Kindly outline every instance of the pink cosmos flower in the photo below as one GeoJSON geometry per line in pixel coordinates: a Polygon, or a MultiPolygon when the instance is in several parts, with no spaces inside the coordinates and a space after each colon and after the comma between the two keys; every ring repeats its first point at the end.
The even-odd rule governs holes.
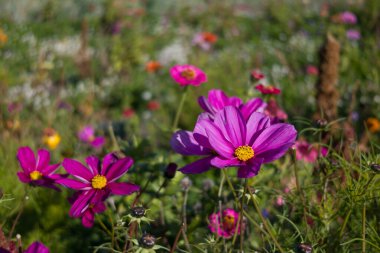
{"type": "Polygon", "coordinates": [[[348,31],[347,29],[346,36],[349,40],[351,40],[355,41],[360,39],[361,37],[360,31],[359,31],[355,29],[349,29],[348,31]]]}
{"type": "Polygon", "coordinates": [[[303,140],[299,140],[295,142],[296,155],[296,159],[298,160],[302,160],[308,163],[312,163],[316,161],[319,155],[319,154],[324,157],[327,155],[327,151],[328,151],[326,147],[320,147],[320,149],[316,146],[308,143],[307,141],[303,140]]]}
{"type": "Polygon", "coordinates": [[[272,124],[285,121],[286,119],[287,121],[288,116],[278,105],[275,99],[273,98],[271,99],[270,99],[264,113],[267,115],[271,118],[271,122],[272,124]]]}
{"type": "Polygon", "coordinates": [[[308,65],[306,69],[306,73],[309,75],[313,75],[314,76],[318,75],[319,72],[317,67],[313,65],[308,65]]]}
{"type": "Polygon", "coordinates": [[[256,69],[255,69],[251,71],[251,77],[256,81],[258,81],[264,78],[265,78],[265,76],[260,70],[256,69]]]}
{"type": "Polygon", "coordinates": [[[48,150],[42,149],[38,149],[37,159],[35,156],[31,148],[29,147],[19,147],[17,154],[17,158],[21,167],[23,171],[16,173],[20,181],[35,186],[41,186],[51,188],[60,191],[58,187],[55,184],[57,180],[62,178],[63,176],[58,174],[54,174],[60,165],[59,163],[50,165],[50,154],[48,150]]]}
{"type": "Polygon", "coordinates": [[[50,253],[50,250],[42,243],[37,241],[35,242],[34,242],[24,251],[22,252],[27,253],[50,253]]]}
{"type": "Polygon", "coordinates": [[[174,134],[171,140],[172,148],[177,152],[183,155],[202,155],[206,157],[185,166],[179,170],[186,174],[192,174],[201,173],[210,169],[212,166],[217,168],[234,167],[238,168],[237,176],[240,178],[249,178],[255,176],[259,171],[261,164],[270,162],[283,156],[289,148],[294,144],[297,133],[293,126],[289,124],[279,123],[271,125],[269,117],[261,113],[253,112],[246,122],[241,112],[235,107],[231,106],[227,106],[220,111],[216,113],[214,121],[200,116],[193,132],[183,131],[179,131],[174,134]]]}
{"type": "Polygon", "coordinates": [[[239,235],[241,231],[240,225],[238,224],[239,214],[235,210],[231,209],[225,209],[220,216],[220,212],[214,213],[209,216],[209,226],[208,226],[211,232],[217,234],[217,236],[219,236],[227,239],[232,237],[235,233],[235,232],[239,235]]]}
{"type": "Polygon", "coordinates": [[[249,100],[244,104],[241,99],[237,97],[229,97],[221,90],[213,89],[208,92],[208,98],[202,96],[198,98],[198,102],[201,107],[207,114],[209,118],[213,120],[215,113],[221,110],[227,106],[233,106],[238,107],[241,112],[246,120],[247,120],[252,113],[256,111],[259,112],[263,112],[265,107],[266,107],[266,103],[260,98],[253,98],[249,100]]]}
{"type": "Polygon", "coordinates": [[[198,86],[203,83],[207,81],[207,77],[205,73],[200,69],[194,66],[190,65],[176,65],[170,69],[170,73],[175,82],[176,82],[182,86],[186,86],[190,85],[194,86],[198,86]]]}
{"type": "Polygon", "coordinates": [[[121,195],[129,195],[139,190],[141,188],[135,184],[124,182],[120,183],[114,182],[126,173],[133,164],[132,158],[128,157],[120,159],[113,153],[105,155],[102,165],[98,158],[94,156],[90,156],[86,158],[87,167],[75,160],[65,158],[62,164],[66,171],[77,179],[77,180],[67,178],[56,181],[60,184],[72,189],[80,191],[77,196],[74,195],[70,212],[70,216],[82,219],[83,224],[88,227],[92,226],[94,213],[102,212],[105,207],[101,204],[110,194],[121,195]]]}
{"type": "Polygon", "coordinates": [[[357,22],[357,18],[355,14],[351,12],[347,11],[340,13],[339,16],[341,22],[345,24],[356,24],[357,22]]]}
{"type": "Polygon", "coordinates": [[[281,93],[281,90],[280,89],[270,85],[265,86],[262,84],[260,84],[256,86],[255,89],[259,91],[263,94],[273,94],[275,95],[281,93]]]}
{"type": "Polygon", "coordinates": [[[84,126],[78,134],[78,138],[82,141],[90,145],[94,148],[101,148],[105,143],[105,138],[102,136],[95,136],[95,129],[91,126],[84,126]]]}

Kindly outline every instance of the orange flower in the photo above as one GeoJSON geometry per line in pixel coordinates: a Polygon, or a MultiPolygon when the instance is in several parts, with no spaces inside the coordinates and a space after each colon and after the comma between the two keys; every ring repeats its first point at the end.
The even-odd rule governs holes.
{"type": "Polygon", "coordinates": [[[158,61],[148,61],[150,62],[146,63],[145,68],[147,72],[152,73],[156,72],[163,67],[162,66],[158,61]]]}
{"type": "Polygon", "coordinates": [[[54,129],[50,128],[46,128],[44,131],[43,139],[43,143],[49,147],[50,149],[54,150],[58,146],[61,141],[61,137],[60,136],[54,129]]]}
{"type": "Polygon", "coordinates": [[[203,32],[202,34],[203,40],[209,43],[214,44],[217,40],[218,39],[217,35],[214,34],[210,32],[203,32]]]}
{"type": "Polygon", "coordinates": [[[0,27],[0,45],[2,45],[6,43],[8,39],[8,37],[0,27]]]}
{"type": "Polygon", "coordinates": [[[371,118],[373,117],[366,119],[366,124],[368,129],[371,133],[375,133],[380,131],[380,121],[376,118],[371,118]]]}

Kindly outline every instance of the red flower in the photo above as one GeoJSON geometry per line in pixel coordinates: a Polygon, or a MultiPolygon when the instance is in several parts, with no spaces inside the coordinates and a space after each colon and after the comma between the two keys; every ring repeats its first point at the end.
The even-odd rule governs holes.
{"type": "Polygon", "coordinates": [[[127,118],[130,118],[135,115],[135,111],[131,108],[128,108],[123,111],[123,116],[127,118]]]}
{"type": "Polygon", "coordinates": [[[314,76],[318,75],[319,72],[317,67],[312,65],[308,65],[306,69],[307,74],[310,75],[314,75],[314,76]]]}
{"type": "Polygon", "coordinates": [[[160,62],[156,61],[150,61],[148,62],[147,62],[145,66],[145,70],[150,73],[154,73],[158,71],[158,70],[162,68],[162,64],[161,66],[160,62]]]}
{"type": "Polygon", "coordinates": [[[265,76],[260,70],[256,69],[255,69],[251,71],[251,76],[253,79],[258,81],[264,78],[265,76]]]}
{"type": "Polygon", "coordinates": [[[270,85],[269,86],[265,86],[262,84],[260,84],[256,86],[255,89],[259,91],[263,94],[277,94],[281,93],[281,90],[280,89],[270,85]]]}
{"type": "Polygon", "coordinates": [[[158,110],[160,107],[160,106],[159,102],[152,100],[153,101],[149,101],[147,105],[147,108],[152,111],[158,110]]]}

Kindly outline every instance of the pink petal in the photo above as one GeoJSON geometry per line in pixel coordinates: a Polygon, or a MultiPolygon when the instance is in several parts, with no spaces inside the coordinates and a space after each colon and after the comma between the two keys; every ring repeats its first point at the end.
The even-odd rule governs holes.
{"type": "Polygon", "coordinates": [[[181,154],[184,155],[206,155],[210,153],[210,150],[206,149],[200,145],[199,144],[194,138],[192,133],[188,131],[186,131],[180,130],[173,134],[170,143],[172,147],[176,152],[181,154]]]}
{"type": "Polygon", "coordinates": [[[185,174],[197,174],[202,173],[209,170],[211,167],[210,160],[214,157],[210,156],[209,157],[203,158],[196,161],[187,165],[180,169],[181,172],[185,174]]]}
{"type": "Polygon", "coordinates": [[[224,136],[218,128],[211,122],[204,120],[205,121],[201,121],[201,123],[207,125],[207,127],[205,127],[209,140],[209,142],[213,149],[214,150],[221,156],[222,156],[226,158],[233,158],[234,149],[231,143],[226,140],[224,136]]]}
{"type": "Polygon", "coordinates": [[[95,193],[97,191],[93,190],[88,190],[90,191],[82,191],[81,194],[79,194],[72,206],[69,213],[71,217],[81,217],[84,212],[85,212],[89,205],[90,200],[95,193]]]}
{"type": "Polygon", "coordinates": [[[20,165],[25,172],[28,173],[29,173],[35,170],[36,168],[36,162],[34,154],[31,148],[29,147],[20,147],[18,150],[17,154],[17,158],[19,161],[20,165]]]}
{"type": "Polygon", "coordinates": [[[67,178],[63,178],[56,181],[57,183],[69,188],[76,190],[88,190],[92,188],[90,184],[89,183],[85,183],[71,179],[67,178]]]}
{"type": "Polygon", "coordinates": [[[119,160],[113,164],[111,166],[104,176],[107,178],[108,182],[113,182],[115,181],[126,173],[133,164],[133,159],[129,157],[125,157],[125,158],[119,160]]]}
{"type": "Polygon", "coordinates": [[[65,158],[62,164],[66,171],[70,174],[84,182],[90,182],[93,177],[93,176],[89,169],[76,160],[65,158]]]}
{"type": "Polygon", "coordinates": [[[257,136],[260,132],[262,130],[270,126],[270,118],[264,114],[262,113],[261,113],[256,112],[252,113],[247,122],[247,129],[246,140],[245,140],[248,145],[252,145],[252,144],[257,136]]]}
{"type": "Polygon", "coordinates": [[[112,193],[116,195],[129,195],[140,190],[140,187],[137,185],[130,183],[124,183],[126,182],[121,183],[117,183],[113,182],[114,183],[109,183],[108,186],[112,193]]]}
{"type": "Polygon", "coordinates": [[[30,176],[23,172],[17,172],[17,175],[20,181],[24,183],[30,183],[31,181],[30,176]]]}
{"type": "Polygon", "coordinates": [[[59,168],[60,164],[60,163],[57,164],[49,165],[43,168],[45,169],[41,170],[41,173],[42,171],[44,175],[51,175],[53,173],[59,168]]]}
{"type": "Polygon", "coordinates": [[[48,151],[44,149],[39,149],[41,150],[38,150],[37,162],[36,168],[37,170],[42,172],[49,164],[50,160],[50,155],[49,151],[48,151]]]}
{"type": "Polygon", "coordinates": [[[86,158],[86,162],[93,176],[100,174],[100,164],[101,166],[99,159],[95,156],[90,156],[86,158]]]}
{"type": "Polygon", "coordinates": [[[89,228],[93,227],[94,223],[94,213],[89,209],[87,209],[82,217],[82,225],[87,228],[89,228]]]}
{"type": "Polygon", "coordinates": [[[37,241],[38,242],[34,242],[23,252],[26,253],[50,253],[49,249],[42,243],[37,241]]]}
{"type": "Polygon", "coordinates": [[[227,106],[221,111],[216,114],[214,121],[215,125],[219,127],[223,134],[226,138],[228,140],[232,143],[234,147],[238,147],[245,144],[246,127],[245,122],[239,110],[235,107],[231,106],[227,106]]]}
{"type": "Polygon", "coordinates": [[[239,167],[237,175],[240,178],[250,178],[257,175],[260,169],[262,162],[263,164],[264,159],[257,158],[259,159],[251,159],[253,160],[244,166],[240,167],[239,167]]]}
{"type": "Polygon", "coordinates": [[[211,165],[216,167],[219,168],[232,167],[241,165],[241,161],[240,163],[236,158],[228,159],[223,159],[219,157],[214,157],[211,161],[211,165]]]}
{"type": "Polygon", "coordinates": [[[101,175],[105,175],[109,169],[112,164],[119,160],[119,158],[113,153],[109,153],[103,158],[103,162],[101,170],[101,175]]]}

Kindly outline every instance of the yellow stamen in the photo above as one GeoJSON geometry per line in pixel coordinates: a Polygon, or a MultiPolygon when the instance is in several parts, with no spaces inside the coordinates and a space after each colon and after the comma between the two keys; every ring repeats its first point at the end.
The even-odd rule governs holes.
{"type": "Polygon", "coordinates": [[[224,216],[223,219],[223,224],[224,228],[230,229],[233,228],[235,222],[235,218],[233,216],[227,215],[228,216],[224,216]]]}
{"type": "Polygon", "coordinates": [[[194,79],[196,74],[194,70],[190,69],[185,69],[185,70],[181,72],[181,76],[188,80],[192,80],[194,79]]]}
{"type": "Polygon", "coordinates": [[[245,162],[254,157],[254,151],[251,146],[245,145],[237,147],[234,153],[235,156],[238,160],[243,161],[245,162]]]}
{"type": "Polygon", "coordinates": [[[32,171],[30,174],[30,177],[32,181],[41,179],[43,175],[38,171],[34,170],[36,171],[32,171]]]}
{"type": "Polygon", "coordinates": [[[105,176],[100,175],[96,175],[96,176],[92,178],[91,183],[93,188],[96,189],[103,189],[107,184],[107,180],[105,176]]]}

